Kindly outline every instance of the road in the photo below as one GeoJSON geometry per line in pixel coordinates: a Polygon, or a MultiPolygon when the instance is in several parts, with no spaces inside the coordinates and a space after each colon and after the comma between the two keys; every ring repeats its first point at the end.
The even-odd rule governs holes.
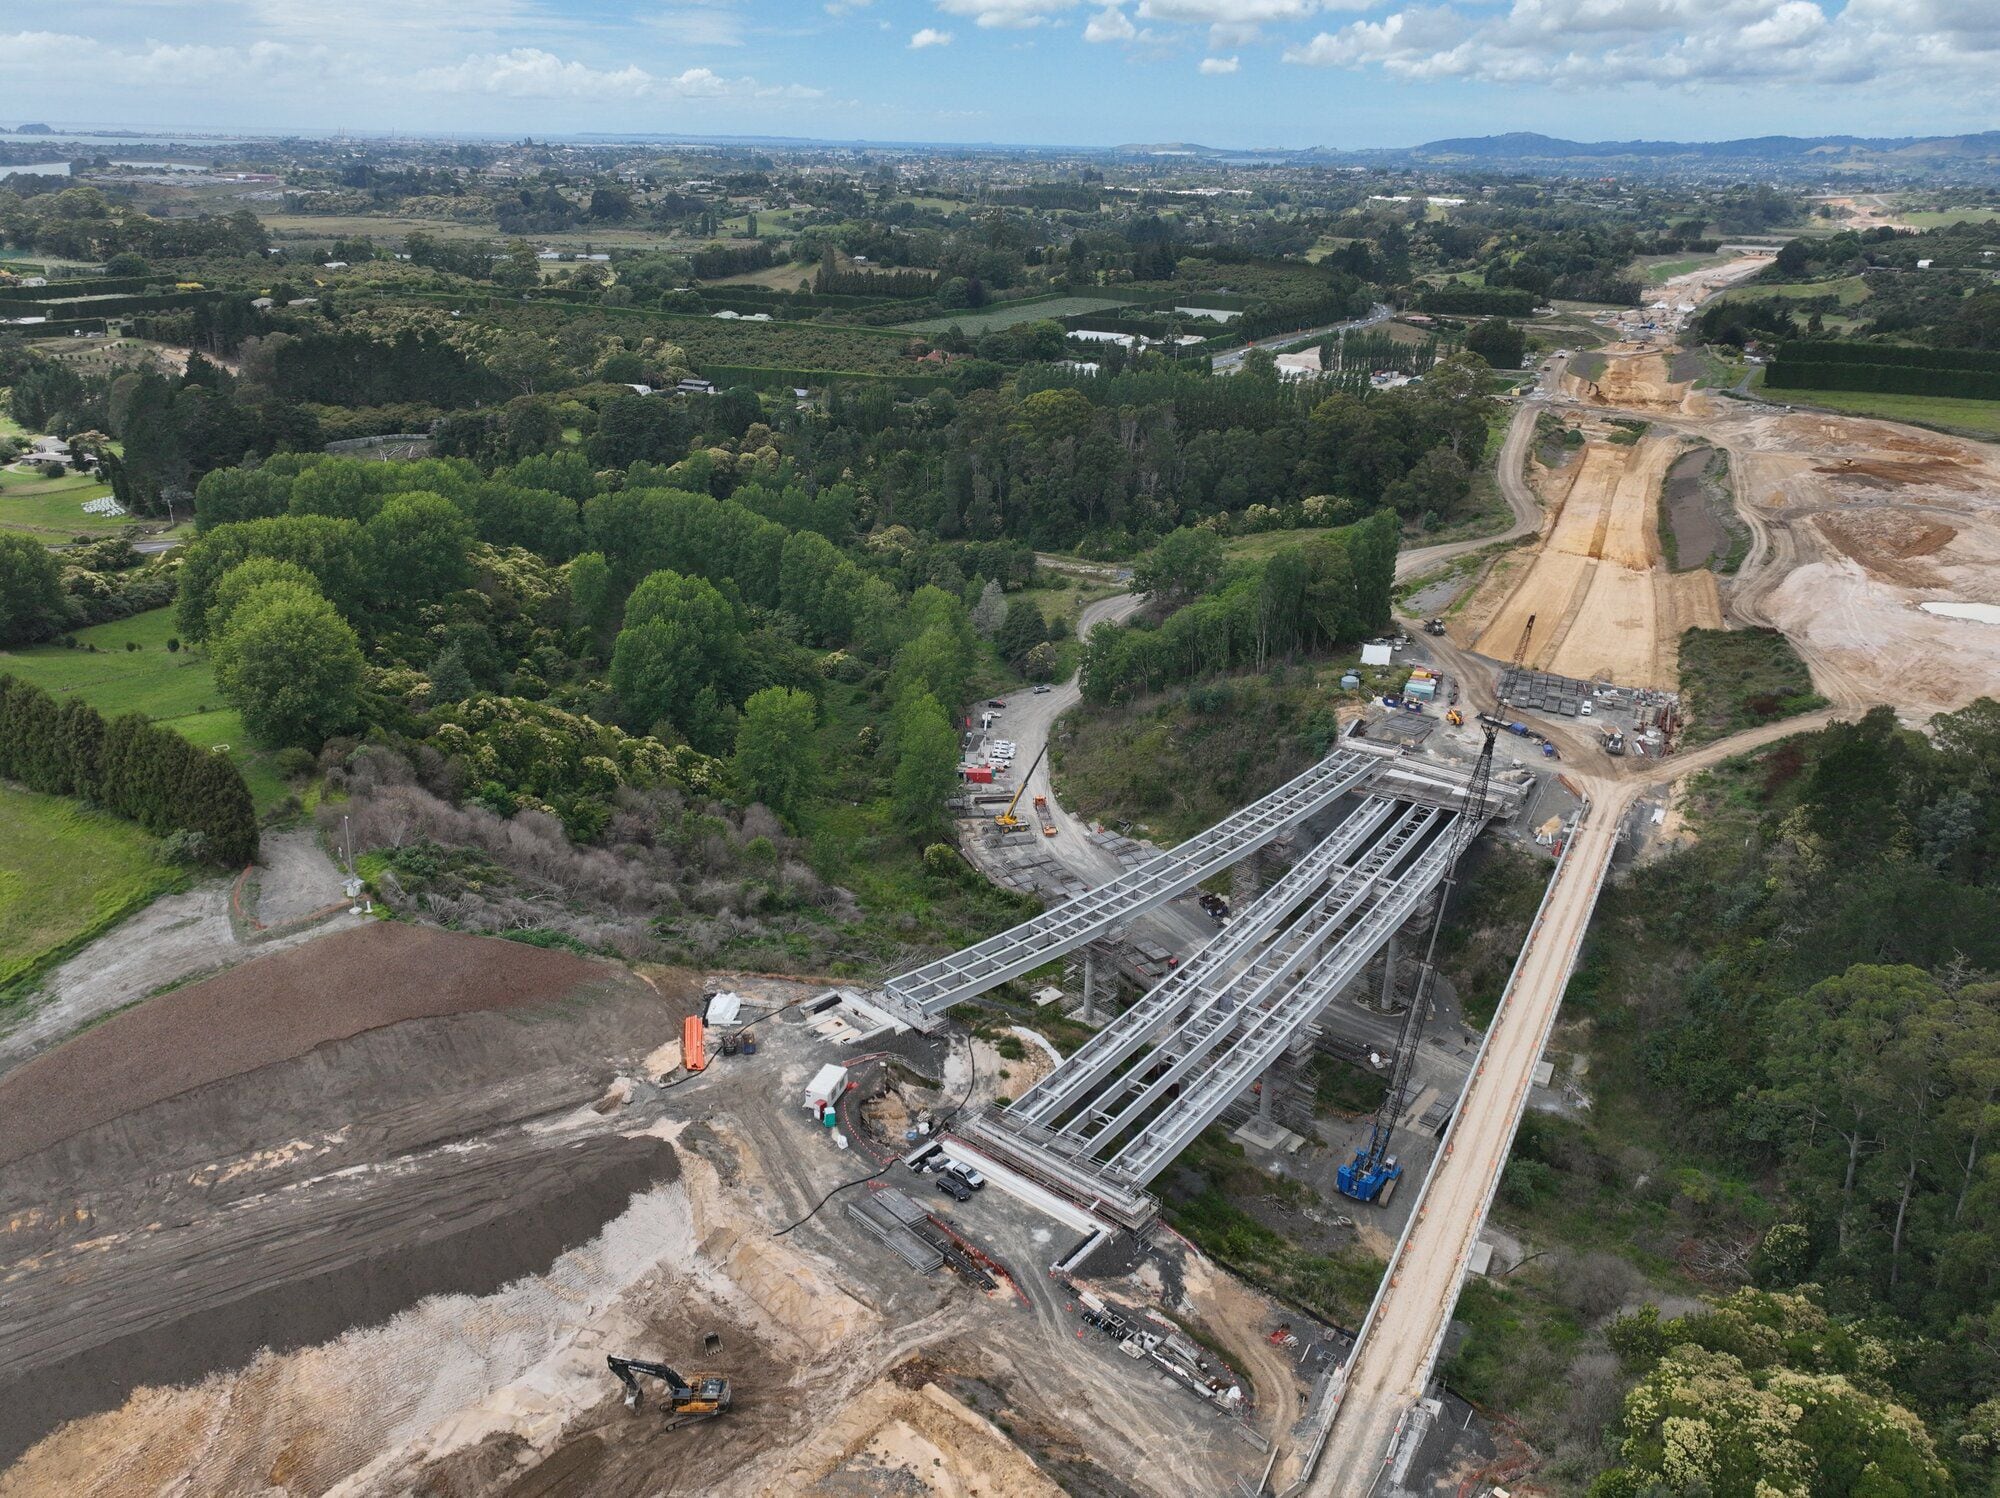
{"type": "MultiPolygon", "coordinates": [[[[1058,834],[1041,841],[1041,848],[1091,888],[1121,876],[1126,870],[1109,851],[1089,839],[1089,823],[1065,810],[1054,793],[1048,762],[1036,763],[1057,719],[1080,700],[1080,673],[1042,693],[1024,692],[1008,698],[996,721],[993,736],[1012,741],[1016,748],[1015,766],[1035,768],[1021,790],[1022,814],[1033,824],[1032,801],[1037,794],[1045,797],[1058,834]]],[[[1216,928],[1191,900],[1184,897],[1160,908],[1135,923],[1135,929],[1183,953],[1213,938],[1216,928]]],[[[1137,610],[1144,599],[1137,593],[1114,594],[1086,605],[1079,613],[1078,635],[1085,640],[1099,623],[1120,623],[1137,610]]]]}
{"type": "Polygon", "coordinates": [[[1274,349],[1305,340],[1378,325],[1394,316],[1394,309],[1385,304],[1377,303],[1366,317],[1336,324],[1297,330],[1255,341],[1239,348],[1215,355],[1212,360],[1212,371],[1218,374],[1234,374],[1240,370],[1245,355],[1253,348],[1274,349]]]}
{"type": "Polygon", "coordinates": [[[1514,517],[1512,525],[1503,532],[1479,538],[1405,550],[1397,558],[1395,574],[1397,582],[1419,576],[1445,562],[1488,547],[1512,542],[1539,532],[1544,518],[1539,500],[1525,479],[1525,461],[1538,416],[1556,389],[1569,360],[1564,356],[1551,360],[1540,374],[1537,391],[1517,404],[1497,461],[1497,481],[1514,517]]]}

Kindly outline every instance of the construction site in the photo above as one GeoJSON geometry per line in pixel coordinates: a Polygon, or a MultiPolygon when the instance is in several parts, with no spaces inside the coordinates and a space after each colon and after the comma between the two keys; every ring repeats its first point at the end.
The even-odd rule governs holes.
{"type": "MultiPolygon", "coordinates": [[[[1040,915],[874,982],[628,964],[342,912],[218,972],[178,968],[139,1005],[86,982],[125,949],[86,950],[65,1016],[0,1054],[1,1282],[0,1493],[656,1494],[1096,1494],[1457,1492],[1493,1473],[1501,1437],[1435,1379],[1462,1283],[1524,1257],[1489,1217],[1522,1115],[1581,1103],[1549,1052],[1561,1002],[1604,880],[1662,824],[1677,779],[1861,705],[1892,698],[1911,716],[1964,704],[2000,674],[2000,457],[1956,438],[1712,397],[1663,348],[1637,343],[1549,366],[1513,418],[1500,476],[1518,531],[1364,655],[1404,684],[1337,713],[1338,735],[1310,767],[1169,849],[1071,815],[1049,777],[1049,731],[1079,700],[1075,681],[970,706],[960,744],[959,851],[991,881],[1041,898],[1040,915]],[[1219,1138],[1305,1203],[1319,1240],[1386,1266],[1358,1324],[1340,1327],[1251,1287],[1172,1230],[1161,1210],[1184,1154],[1219,1138]],[[1681,634],[1748,624],[1782,629],[1833,706],[1688,750],[1678,741],[1681,634]],[[1539,899],[1487,1024],[1474,1023],[1439,965],[1466,859],[1501,840],[1531,860],[1539,899]],[[1707,474],[1751,540],[1733,574],[1660,537],[1707,474]],[[1331,1118],[1313,1104],[1324,1064],[1367,1078],[1381,1101],[1331,1118]]],[[[1405,556],[1411,577],[1467,554],[1455,543],[1405,556]]],[[[1085,609],[1083,626],[1133,612],[1123,594],[1085,609]]]]}

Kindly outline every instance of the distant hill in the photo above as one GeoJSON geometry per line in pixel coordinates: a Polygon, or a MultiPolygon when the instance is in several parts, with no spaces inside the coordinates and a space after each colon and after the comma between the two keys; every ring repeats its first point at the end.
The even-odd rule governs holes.
{"type": "Polygon", "coordinates": [[[1310,154],[1326,159],[1385,165],[1427,165],[1546,171],[1594,175],[1600,173],[1723,174],[1753,170],[1793,178],[1834,178],[1859,172],[1916,178],[1947,174],[1955,178],[2000,177],[2000,130],[1966,135],[1884,138],[1839,135],[1806,137],[1778,135],[1709,142],[1631,140],[1581,142],[1529,132],[1436,140],[1415,147],[1360,151],[1320,150],[1310,154]]]}

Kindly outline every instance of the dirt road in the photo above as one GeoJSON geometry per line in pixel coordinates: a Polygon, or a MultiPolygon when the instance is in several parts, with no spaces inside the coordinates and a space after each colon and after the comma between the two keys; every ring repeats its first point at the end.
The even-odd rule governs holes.
{"type": "Polygon", "coordinates": [[[1496,479],[1514,517],[1510,528],[1491,536],[1400,551],[1394,575],[1399,582],[1422,574],[1460,556],[1537,534],[1543,523],[1542,504],[1525,478],[1525,464],[1539,414],[1547,408],[1547,397],[1557,388],[1568,361],[1567,355],[1550,360],[1539,378],[1536,394],[1520,402],[1515,408],[1497,462],[1496,479]]]}

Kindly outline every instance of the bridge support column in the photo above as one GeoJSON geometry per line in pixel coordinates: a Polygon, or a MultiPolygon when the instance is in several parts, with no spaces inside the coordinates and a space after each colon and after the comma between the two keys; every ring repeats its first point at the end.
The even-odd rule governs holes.
{"type": "Polygon", "coordinates": [[[1268,1123],[1273,1120],[1273,1096],[1277,1079],[1277,1070],[1275,1066],[1264,1073],[1259,1083],[1258,1117],[1260,1121],[1268,1123]]]}
{"type": "Polygon", "coordinates": [[[1379,1012],[1388,1013],[1394,1012],[1396,992],[1396,973],[1398,953],[1398,934],[1391,934],[1384,949],[1384,974],[1378,1005],[1379,1012]]]}
{"type": "Polygon", "coordinates": [[[1095,976],[1093,947],[1087,944],[1083,949],[1083,1021],[1087,1024],[1096,1024],[1094,1003],[1095,993],[1095,976]]]}

